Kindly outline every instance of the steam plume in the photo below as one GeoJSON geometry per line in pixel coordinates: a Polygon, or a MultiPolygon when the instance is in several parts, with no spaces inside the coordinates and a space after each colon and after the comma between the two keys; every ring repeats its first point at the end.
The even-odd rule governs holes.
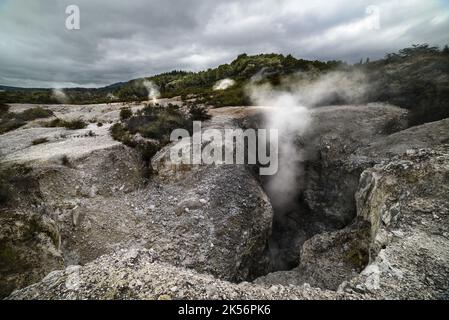
{"type": "MultiPolygon", "coordinates": [[[[302,149],[300,139],[310,127],[311,123],[310,109],[316,106],[331,103],[352,103],[362,101],[367,91],[368,86],[364,74],[360,72],[335,71],[318,77],[313,77],[308,74],[298,74],[288,79],[288,81],[275,88],[269,84],[256,84],[255,80],[247,89],[250,98],[255,105],[272,107],[272,111],[267,113],[266,122],[268,127],[278,129],[279,135],[278,147],[279,153],[279,168],[277,174],[273,176],[267,185],[267,191],[271,194],[271,198],[275,205],[282,206],[290,204],[298,193],[302,184],[304,153],[302,149]]],[[[259,75],[258,81],[264,80],[259,75]]]]}
{"type": "Polygon", "coordinates": [[[151,81],[147,80],[144,80],[142,84],[146,89],[148,93],[148,99],[154,103],[156,103],[158,98],[159,98],[160,94],[159,88],[151,81]]]}
{"type": "Polygon", "coordinates": [[[286,90],[294,93],[300,103],[309,107],[340,103],[360,103],[365,97],[369,88],[365,74],[359,71],[334,71],[319,76],[301,73],[297,74],[283,84],[286,90]]]}
{"type": "Polygon", "coordinates": [[[310,124],[310,116],[308,108],[300,103],[300,96],[288,92],[275,90],[269,85],[263,85],[261,86],[251,86],[249,93],[251,100],[257,105],[274,107],[266,119],[268,127],[278,129],[279,135],[278,147],[279,153],[279,168],[277,173],[270,180],[267,185],[268,191],[277,205],[281,205],[286,204],[291,201],[297,192],[298,179],[302,177],[302,168],[301,163],[303,157],[295,142],[298,136],[306,131],[310,124]]]}
{"type": "Polygon", "coordinates": [[[108,99],[111,100],[117,100],[118,99],[117,96],[116,96],[112,93],[108,93],[107,96],[108,99]]]}
{"type": "Polygon", "coordinates": [[[56,99],[59,103],[66,103],[68,101],[68,97],[67,96],[62,89],[53,88],[52,91],[52,97],[56,99]]]}
{"type": "Polygon", "coordinates": [[[229,78],[224,78],[226,79],[222,79],[216,82],[213,87],[213,90],[224,90],[234,85],[235,83],[235,81],[234,80],[229,78]]]}

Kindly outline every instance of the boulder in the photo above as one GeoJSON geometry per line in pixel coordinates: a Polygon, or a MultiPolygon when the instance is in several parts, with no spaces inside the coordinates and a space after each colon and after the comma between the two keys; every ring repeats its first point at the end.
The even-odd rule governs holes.
{"type": "Polygon", "coordinates": [[[395,157],[391,160],[367,170],[362,175],[359,189],[356,195],[358,213],[359,217],[369,222],[371,239],[370,256],[371,264],[358,276],[341,288],[347,291],[365,291],[377,298],[422,299],[447,299],[449,270],[448,264],[449,258],[449,235],[448,231],[449,219],[449,145],[442,145],[438,147],[422,149],[410,149],[404,155],[395,157]]]}

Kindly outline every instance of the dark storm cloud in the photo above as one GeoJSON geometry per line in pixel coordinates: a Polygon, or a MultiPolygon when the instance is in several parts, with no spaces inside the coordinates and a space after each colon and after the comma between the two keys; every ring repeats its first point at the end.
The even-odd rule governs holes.
{"type": "Polygon", "coordinates": [[[27,1],[23,0],[0,0],[0,84],[30,86],[97,86],[176,69],[198,70],[231,61],[237,54],[244,52],[251,53],[278,52],[313,59],[342,59],[352,62],[364,57],[378,58],[385,54],[415,43],[429,43],[435,45],[442,45],[448,42],[449,18],[449,8],[443,1],[433,0],[426,1],[370,0],[354,2],[349,0],[321,1],[275,0],[231,1],[210,1],[206,0],[176,1],[159,0],[155,1],[136,0],[127,2],[115,0],[103,1],[73,0],[68,1],[44,0],[27,1]],[[71,4],[79,5],[81,13],[81,30],[71,31],[65,29],[65,7],[71,4]],[[374,6],[380,24],[377,29],[376,15],[366,13],[368,6],[374,6]]]}

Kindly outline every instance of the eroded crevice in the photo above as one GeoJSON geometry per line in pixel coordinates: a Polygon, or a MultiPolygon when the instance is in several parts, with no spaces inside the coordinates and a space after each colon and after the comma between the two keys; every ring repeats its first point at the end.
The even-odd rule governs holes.
{"type": "MultiPolygon", "coordinates": [[[[270,272],[288,270],[292,269],[298,266],[300,262],[300,252],[303,245],[306,241],[315,235],[325,232],[329,232],[341,229],[347,226],[353,219],[340,219],[328,215],[325,210],[317,210],[318,205],[314,204],[314,208],[310,207],[306,194],[312,192],[320,193],[319,196],[325,197],[325,192],[321,193],[320,191],[325,189],[318,186],[319,190],[308,190],[303,188],[311,182],[306,179],[313,179],[312,177],[317,175],[315,170],[320,165],[308,163],[300,163],[305,169],[301,184],[298,184],[296,193],[289,202],[279,201],[275,198],[279,195],[268,187],[271,177],[264,177],[261,181],[265,191],[270,199],[274,213],[272,231],[269,241],[270,255],[270,272]]],[[[355,217],[355,203],[353,203],[353,208],[352,217],[355,217]]],[[[353,199],[347,199],[348,202],[354,202],[353,199]]]]}
{"type": "MultiPolygon", "coordinates": [[[[261,182],[272,204],[274,215],[271,235],[268,241],[270,265],[267,274],[276,273],[274,277],[267,281],[286,285],[308,283],[316,287],[336,290],[341,283],[358,274],[369,262],[370,230],[365,221],[360,221],[355,218],[356,212],[354,193],[347,195],[345,209],[352,207],[352,211],[329,215],[325,210],[316,210],[316,208],[323,208],[314,204],[315,210],[310,207],[306,193],[315,192],[321,197],[326,197],[324,190],[331,190],[331,186],[327,185],[322,187],[314,181],[315,190],[308,190],[307,186],[311,183],[307,179],[313,179],[321,174],[314,171],[321,166],[317,163],[302,163],[305,169],[302,184],[297,186],[297,195],[288,203],[276,201],[277,192],[273,194],[268,186],[271,177],[262,178],[261,182]],[[284,276],[280,275],[279,271],[287,271],[284,276]],[[292,277],[291,270],[295,271],[292,277]]],[[[358,176],[341,178],[352,180],[358,179],[358,176]]]]}
{"type": "Polygon", "coordinates": [[[48,200],[57,200],[58,206],[54,208],[55,220],[59,220],[63,237],[62,250],[67,262],[75,264],[83,264],[114,250],[113,245],[128,247],[137,239],[160,254],[162,260],[203,273],[209,273],[221,279],[235,282],[250,281],[273,272],[303,268],[297,277],[304,275],[305,281],[320,287],[335,289],[335,285],[342,281],[354,264],[359,269],[366,264],[365,248],[353,246],[361,238],[357,227],[348,233],[330,234],[347,226],[355,215],[354,193],[357,187],[359,173],[346,171],[337,164],[326,162],[319,149],[305,145],[304,141],[315,144],[316,139],[299,139],[298,151],[307,153],[303,160],[298,161],[297,180],[291,188],[288,201],[279,198],[279,191],[268,187],[273,176],[259,176],[257,166],[248,166],[255,174],[251,176],[244,167],[206,167],[184,172],[174,172],[172,167],[160,168],[158,181],[142,185],[146,165],[136,151],[122,146],[75,161],[71,167],[63,167],[51,174],[47,173],[40,178],[42,192],[48,196],[48,200]],[[345,267],[342,274],[321,276],[311,281],[306,273],[328,263],[328,267],[341,262],[345,267]],[[165,244],[175,236],[180,239],[174,252],[165,244]],[[154,236],[158,232],[172,237],[166,239],[154,236]],[[309,258],[305,264],[300,252],[304,252],[309,258]],[[333,207],[330,200],[340,201],[333,207]],[[336,259],[329,259],[327,254],[335,255],[336,259]],[[348,250],[339,250],[348,245],[348,250]],[[146,191],[139,192],[140,187],[146,191]]]}
{"type": "MultiPolygon", "coordinates": [[[[367,226],[362,222],[356,220],[356,205],[354,197],[363,167],[344,167],[345,152],[335,156],[328,152],[335,152],[333,148],[339,149],[341,142],[331,146],[316,132],[307,132],[303,138],[295,140],[295,152],[302,155],[294,164],[295,168],[290,173],[295,176],[290,186],[286,188],[289,193],[287,196],[271,185],[272,181],[277,179],[275,186],[279,186],[279,176],[259,176],[258,178],[273,207],[272,233],[268,241],[268,253],[270,261],[267,271],[268,283],[285,285],[307,283],[323,288],[336,290],[339,284],[358,273],[368,264],[370,239],[367,226]],[[330,269],[338,269],[338,271],[318,272],[323,266],[330,269]]],[[[265,126],[263,117],[250,117],[240,124],[243,128],[256,128],[265,126]]],[[[283,161],[287,161],[287,167],[292,167],[292,160],[285,158],[281,151],[279,158],[279,167],[282,171],[283,161]]]]}

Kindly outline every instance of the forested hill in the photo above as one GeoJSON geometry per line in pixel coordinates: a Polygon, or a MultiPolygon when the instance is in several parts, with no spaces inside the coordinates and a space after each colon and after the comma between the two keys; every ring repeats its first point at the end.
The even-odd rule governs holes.
{"type": "MultiPolygon", "coordinates": [[[[181,96],[185,98],[194,96],[198,102],[217,106],[248,105],[250,102],[245,93],[245,85],[256,76],[263,73],[263,80],[275,86],[290,80],[290,75],[304,74],[313,78],[334,70],[353,71],[361,71],[368,77],[371,88],[362,102],[388,102],[410,110],[410,124],[418,124],[449,117],[449,49],[447,45],[442,49],[424,44],[403,49],[396,53],[387,54],[384,59],[373,61],[365,61],[352,65],[339,61],[330,61],[326,62],[297,59],[290,55],[264,54],[250,56],[242,54],[229,64],[224,64],[212,69],[199,72],[173,71],[149,77],[114,84],[106,87],[94,89],[80,88],[64,89],[66,103],[78,104],[123,101],[148,100],[148,90],[144,80],[150,81],[157,86],[162,97],[181,96]],[[212,90],[217,81],[226,78],[232,79],[236,83],[225,90],[212,90]]],[[[2,87],[0,91],[0,103],[37,103],[47,104],[60,102],[50,89],[25,89],[2,87]]],[[[351,103],[338,97],[333,101],[328,101],[328,104],[351,103]]]]}
{"type": "MultiPolygon", "coordinates": [[[[216,102],[221,105],[229,103],[234,105],[233,100],[242,93],[240,85],[262,70],[272,78],[299,71],[308,71],[312,70],[325,71],[339,66],[343,62],[333,61],[326,62],[297,59],[290,55],[270,54],[263,54],[252,56],[241,54],[232,63],[220,65],[216,68],[198,72],[173,71],[153,76],[110,85],[105,87],[96,89],[76,88],[64,89],[68,103],[78,104],[116,101],[130,101],[147,99],[149,93],[143,83],[144,79],[151,81],[158,87],[162,97],[168,97],[192,94],[207,95],[212,92],[212,88],[216,81],[225,78],[231,78],[237,82],[236,86],[226,92],[226,95],[231,95],[235,98],[216,102]]],[[[6,90],[0,93],[0,99],[6,102],[41,103],[58,103],[57,99],[52,94],[52,89],[20,89],[9,90],[5,86],[6,90]]],[[[238,104],[243,103],[239,97],[238,104]]]]}

